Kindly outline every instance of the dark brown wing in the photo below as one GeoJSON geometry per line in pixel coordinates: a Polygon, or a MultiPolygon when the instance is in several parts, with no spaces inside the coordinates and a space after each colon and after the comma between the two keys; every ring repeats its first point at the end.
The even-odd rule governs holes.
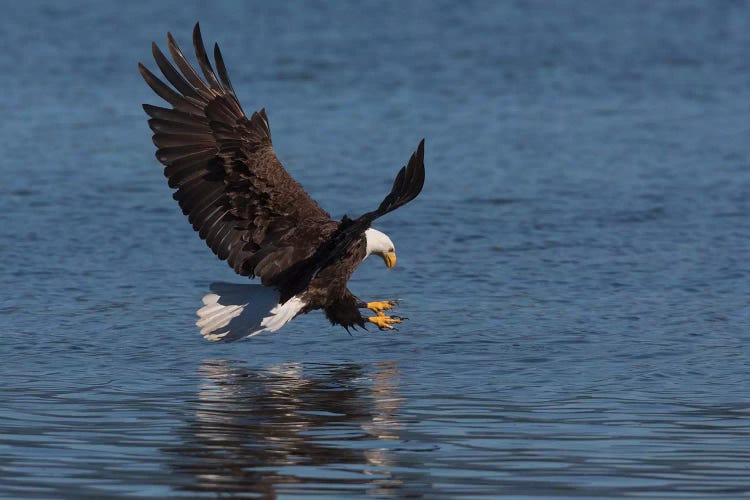
{"type": "Polygon", "coordinates": [[[171,105],[171,109],[144,105],[157,149],[156,156],[165,166],[164,172],[184,213],[200,236],[220,259],[225,260],[239,275],[260,276],[264,283],[272,284],[275,275],[314,252],[320,242],[306,231],[300,232],[296,228],[332,224],[330,217],[285,170],[273,150],[267,115],[263,109],[247,117],[241,107],[229,79],[218,45],[214,46],[214,57],[218,74],[214,72],[205,50],[198,23],[193,30],[194,48],[203,79],[189,63],[169,33],[168,46],[176,68],[154,43],[151,49],[156,63],[171,87],[139,63],[139,69],[147,84],[161,97],[171,105]]]}
{"type": "Polygon", "coordinates": [[[391,191],[384,199],[376,210],[366,213],[355,219],[351,219],[345,216],[341,222],[333,238],[332,248],[326,260],[321,262],[320,268],[338,259],[353,245],[359,240],[374,220],[406,204],[416,198],[422,190],[425,180],[424,157],[424,139],[422,139],[406,166],[402,167],[395,179],[391,191]]]}
{"type": "Polygon", "coordinates": [[[419,143],[417,150],[412,155],[408,163],[399,171],[393,184],[391,192],[384,199],[376,210],[362,215],[359,219],[366,220],[370,222],[406,204],[416,198],[422,190],[425,180],[424,157],[424,138],[419,143]]]}

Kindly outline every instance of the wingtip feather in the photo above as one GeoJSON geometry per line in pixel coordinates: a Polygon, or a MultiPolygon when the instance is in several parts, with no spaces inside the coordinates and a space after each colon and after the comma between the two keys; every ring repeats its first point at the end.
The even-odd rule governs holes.
{"type": "Polygon", "coordinates": [[[214,72],[207,55],[199,24],[197,21],[193,33],[193,43],[196,56],[200,67],[210,87],[217,89],[223,89],[214,72]]]}

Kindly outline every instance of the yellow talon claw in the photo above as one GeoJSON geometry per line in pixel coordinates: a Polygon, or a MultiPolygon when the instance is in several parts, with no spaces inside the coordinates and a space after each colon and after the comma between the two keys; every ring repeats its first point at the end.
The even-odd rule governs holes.
{"type": "Polygon", "coordinates": [[[392,330],[396,329],[391,324],[397,324],[402,323],[404,318],[397,316],[387,316],[379,312],[377,316],[367,318],[368,321],[377,325],[380,330],[392,330]]]}
{"type": "Polygon", "coordinates": [[[383,301],[371,302],[367,303],[367,308],[376,313],[380,314],[382,311],[389,310],[398,305],[398,300],[392,300],[390,301],[383,301]]]}

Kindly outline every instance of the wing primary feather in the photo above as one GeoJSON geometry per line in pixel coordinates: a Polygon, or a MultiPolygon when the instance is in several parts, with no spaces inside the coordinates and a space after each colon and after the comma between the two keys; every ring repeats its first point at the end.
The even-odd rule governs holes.
{"type": "Polygon", "coordinates": [[[222,84],[227,92],[237,101],[237,98],[234,90],[228,75],[226,68],[218,43],[215,43],[214,48],[214,57],[216,64],[217,70],[222,84]]]}
{"type": "Polygon", "coordinates": [[[194,89],[177,71],[174,67],[164,55],[159,48],[156,43],[152,43],[152,54],[159,68],[170,83],[180,92],[184,95],[196,98],[200,98],[199,94],[194,89]]]}
{"type": "Polygon", "coordinates": [[[404,192],[400,196],[400,206],[412,200],[420,193],[424,183],[424,139],[422,139],[417,149],[413,154],[406,168],[406,179],[404,192]]]}
{"type": "MultiPolygon", "coordinates": [[[[406,167],[404,185],[404,191],[407,191],[411,187],[415,172],[414,158],[413,155],[406,167]]],[[[405,194],[404,192],[400,194],[405,194]]]]}
{"type": "Polygon", "coordinates": [[[210,91],[208,87],[188,61],[177,44],[172,35],[168,32],[167,36],[169,49],[174,61],[186,79],[197,89],[209,95],[210,95],[210,91]]]}
{"type": "Polygon", "coordinates": [[[197,158],[200,157],[209,160],[214,157],[215,151],[215,147],[208,147],[205,145],[188,145],[186,146],[169,147],[159,148],[156,153],[156,156],[160,161],[166,165],[171,164],[178,160],[197,158]]]}
{"type": "Polygon", "coordinates": [[[197,60],[205,77],[211,88],[222,90],[223,88],[217,79],[209,60],[206,52],[201,33],[199,23],[196,23],[193,33],[193,42],[197,60]]]}
{"type": "Polygon", "coordinates": [[[160,132],[168,134],[210,134],[210,128],[200,122],[195,123],[194,119],[191,123],[182,123],[156,118],[152,118],[148,120],[148,124],[152,131],[156,133],[160,132]]]}
{"type": "Polygon", "coordinates": [[[196,133],[182,132],[175,134],[158,132],[153,135],[153,141],[156,147],[159,148],[184,146],[203,145],[209,147],[213,147],[215,143],[212,136],[203,132],[196,133]]]}
{"type": "Polygon", "coordinates": [[[399,171],[391,189],[391,194],[400,192],[403,188],[404,183],[406,175],[406,167],[402,167],[399,171]]]}
{"type": "Polygon", "coordinates": [[[416,158],[417,162],[415,166],[416,170],[416,176],[414,180],[414,188],[411,195],[410,200],[416,198],[419,194],[423,188],[425,179],[424,158],[424,137],[420,142],[418,146],[416,154],[416,158]]]}
{"type": "Polygon", "coordinates": [[[204,117],[195,115],[182,110],[164,108],[147,104],[143,104],[143,108],[147,114],[153,118],[161,119],[166,121],[189,125],[203,124],[208,125],[208,121],[204,117]]]}
{"type": "Polygon", "coordinates": [[[411,192],[414,186],[415,174],[416,169],[412,161],[408,164],[405,171],[405,177],[402,189],[398,194],[398,202],[405,203],[409,201],[410,199],[411,192]]]}
{"type": "Polygon", "coordinates": [[[171,104],[174,108],[178,109],[183,108],[184,98],[165,84],[141,63],[139,63],[138,66],[140,73],[146,82],[152,89],[155,93],[171,104]]]}

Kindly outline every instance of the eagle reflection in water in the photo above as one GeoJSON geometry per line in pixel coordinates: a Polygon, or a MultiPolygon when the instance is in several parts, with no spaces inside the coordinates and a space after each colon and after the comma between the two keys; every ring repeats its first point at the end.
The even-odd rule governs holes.
{"type": "Polygon", "coordinates": [[[182,490],[197,492],[253,494],[262,498],[274,498],[278,493],[298,490],[343,491],[366,491],[371,494],[388,495],[400,489],[402,482],[389,471],[396,465],[394,447],[400,442],[399,433],[402,425],[396,416],[403,401],[398,395],[399,369],[395,363],[319,365],[285,364],[253,371],[237,361],[211,360],[203,363],[199,369],[202,381],[194,414],[182,431],[182,443],[165,451],[174,458],[173,471],[191,478],[182,490]]]}

